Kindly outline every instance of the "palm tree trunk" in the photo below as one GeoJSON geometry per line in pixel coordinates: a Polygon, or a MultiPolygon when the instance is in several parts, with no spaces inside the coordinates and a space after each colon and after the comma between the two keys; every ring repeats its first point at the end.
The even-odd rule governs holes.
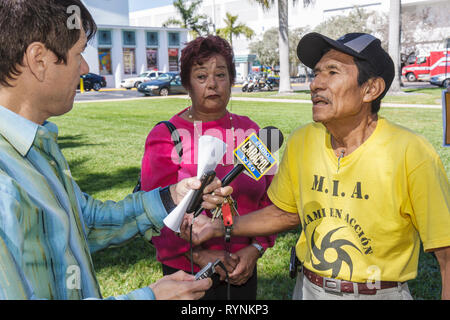
{"type": "Polygon", "coordinates": [[[279,49],[280,71],[280,76],[279,93],[293,92],[290,84],[289,63],[289,52],[288,29],[288,0],[278,0],[278,7],[279,29],[279,49]]]}
{"type": "Polygon", "coordinates": [[[388,47],[389,54],[393,60],[395,68],[395,76],[391,85],[390,90],[394,92],[400,91],[401,84],[401,80],[400,76],[401,74],[400,65],[400,35],[401,13],[401,0],[390,0],[389,19],[389,49],[388,47]]]}

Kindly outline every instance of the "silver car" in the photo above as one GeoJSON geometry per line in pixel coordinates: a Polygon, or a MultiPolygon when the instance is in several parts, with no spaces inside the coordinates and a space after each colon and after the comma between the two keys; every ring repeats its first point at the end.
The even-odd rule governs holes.
{"type": "Polygon", "coordinates": [[[120,86],[123,88],[129,89],[133,88],[137,88],[141,83],[146,82],[157,79],[162,73],[162,72],[152,70],[154,71],[147,71],[143,73],[142,73],[137,77],[128,78],[123,80],[122,81],[120,86]]]}

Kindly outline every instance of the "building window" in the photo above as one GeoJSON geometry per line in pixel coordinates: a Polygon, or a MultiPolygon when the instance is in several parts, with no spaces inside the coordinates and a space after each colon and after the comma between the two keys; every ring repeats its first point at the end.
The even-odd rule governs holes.
{"type": "Polygon", "coordinates": [[[147,64],[147,69],[149,70],[153,70],[158,69],[158,49],[151,48],[147,48],[146,50],[147,64]]]}
{"type": "Polygon", "coordinates": [[[178,57],[179,53],[179,49],[177,48],[170,48],[168,49],[169,65],[169,71],[179,71],[178,57]]]}
{"type": "Polygon", "coordinates": [[[133,48],[123,48],[123,58],[124,70],[124,74],[130,75],[132,74],[136,74],[136,70],[135,53],[135,49],[133,48]]]}
{"type": "Polygon", "coordinates": [[[150,47],[158,47],[159,43],[159,41],[158,32],[147,32],[147,46],[150,47]]]}
{"type": "Polygon", "coordinates": [[[180,46],[180,34],[177,32],[169,32],[168,34],[169,42],[168,40],[169,46],[180,46]]]}
{"type": "Polygon", "coordinates": [[[98,33],[98,46],[111,46],[112,44],[111,30],[99,30],[98,33]]]}
{"type": "Polygon", "coordinates": [[[99,48],[98,51],[100,75],[111,75],[112,73],[111,53],[111,49],[107,48],[99,48]]]}
{"type": "Polygon", "coordinates": [[[136,41],[135,32],[133,31],[123,31],[123,45],[126,46],[136,46],[136,41]]]}

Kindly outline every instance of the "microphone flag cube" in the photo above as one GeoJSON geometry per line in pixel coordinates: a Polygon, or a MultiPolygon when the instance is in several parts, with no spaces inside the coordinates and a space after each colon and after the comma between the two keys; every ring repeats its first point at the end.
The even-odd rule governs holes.
{"type": "Polygon", "coordinates": [[[234,153],[237,159],[247,170],[251,174],[255,180],[259,180],[263,175],[269,171],[271,167],[275,165],[277,161],[273,156],[267,147],[255,133],[253,133],[245,139],[235,150],[234,153]]]}

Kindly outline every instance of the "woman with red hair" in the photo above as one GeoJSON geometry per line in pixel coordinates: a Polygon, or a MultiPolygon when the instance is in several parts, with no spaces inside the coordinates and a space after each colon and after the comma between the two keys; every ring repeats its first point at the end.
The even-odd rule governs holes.
{"type": "MultiPolygon", "coordinates": [[[[216,175],[221,180],[233,167],[233,151],[248,135],[259,130],[259,126],[247,117],[230,113],[227,108],[236,74],[232,48],[224,39],[212,35],[205,37],[199,37],[188,43],[181,53],[181,69],[180,76],[183,85],[188,91],[192,104],[172,117],[170,121],[176,128],[181,137],[183,153],[180,161],[169,131],[165,125],[156,125],[147,137],[144,156],[142,161],[141,182],[143,191],[172,184],[185,178],[197,175],[197,154],[198,140],[201,135],[211,135],[224,141],[227,145],[227,151],[216,169],[216,175]]],[[[161,230],[160,236],[153,237],[152,241],[157,251],[157,259],[161,262],[164,276],[180,270],[191,272],[191,258],[194,265],[194,272],[198,271],[207,264],[220,259],[228,269],[231,299],[256,299],[257,285],[256,264],[265,249],[274,245],[275,236],[251,238],[233,236],[227,244],[223,238],[212,239],[195,248],[191,257],[189,243],[178,237],[166,227],[161,230]]],[[[237,204],[238,212],[242,215],[264,207],[270,204],[266,191],[273,177],[267,175],[257,182],[243,173],[230,184],[234,190],[232,195],[237,204]]],[[[216,267],[219,274],[213,277],[213,285],[203,299],[227,299],[227,286],[225,280],[225,272],[216,267]]],[[[210,212],[205,211],[201,213],[210,216],[210,212]]]]}

